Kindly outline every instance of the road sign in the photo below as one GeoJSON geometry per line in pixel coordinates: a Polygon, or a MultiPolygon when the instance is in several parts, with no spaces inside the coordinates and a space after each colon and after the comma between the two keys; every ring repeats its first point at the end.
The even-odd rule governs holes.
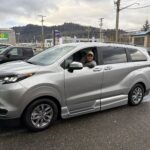
{"type": "Polygon", "coordinates": [[[55,36],[59,38],[61,36],[61,32],[57,30],[55,30],[55,36]]]}

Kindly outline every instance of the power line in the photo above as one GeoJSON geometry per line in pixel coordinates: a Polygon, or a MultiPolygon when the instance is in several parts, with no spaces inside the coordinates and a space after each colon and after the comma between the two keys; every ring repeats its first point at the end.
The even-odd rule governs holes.
{"type": "Polygon", "coordinates": [[[128,8],[131,9],[139,9],[146,8],[150,7],[150,3],[149,5],[139,7],[133,8],[128,8]]]}
{"type": "Polygon", "coordinates": [[[128,8],[134,5],[140,5],[140,3],[133,3],[131,4],[121,8],[120,11],[128,8]]]}
{"type": "MultiPolygon", "coordinates": [[[[149,0],[146,1],[146,0],[134,0],[132,1],[132,0],[129,1],[134,3],[134,4],[138,3],[139,5],[142,5],[138,7],[133,7],[132,8],[131,7],[127,9],[142,9],[142,8],[147,8],[147,7],[150,7],[150,3],[149,3],[149,0]],[[143,5],[143,6],[142,6],[143,5]]],[[[127,2],[129,2],[128,0],[122,0],[122,3],[123,5],[126,4],[127,2]]],[[[131,4],[132,5],[132,4],[131,4]]]]}

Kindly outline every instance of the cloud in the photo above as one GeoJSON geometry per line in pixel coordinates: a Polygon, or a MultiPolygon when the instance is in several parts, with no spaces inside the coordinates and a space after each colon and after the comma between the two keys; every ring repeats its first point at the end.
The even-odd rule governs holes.
{"type": "MultiPolygon", "coordinates": [[[[99,18],[105,18],[104,21],[104,28],[115,28],[115,20],[116,14],[114,4],[114,0],[11,0],[7,1],[5,0],[1,0],[0,11],[0,18],[2,23],[1,23],[0,27],[11,27],[15,25],[25,25],[30,23],[37,24],[41,25],[39,14],[46,16],[44,24],[47,25],[55,25],[62,24],[65,22],[72,22],[79,23],[85,25],[98,27],[99,25],[99,18]]],[[[150,19],[150,11],[149,7],[144,9],[136,10],[130,9],[126,9],[120,12],[120,28],[128,30],[131,29],[140,29],[143,25],[146,19],[150,19]]],[[[129,2],[128,0],[122,0],[122,4],[121,7],[125,6],[134,2],[138,2],[138,1],[142,4],[140,5],[148,4],[149,0],[145,0],[145,2],[140,0],[133,0],[129,2]]]]}
{"type": "MultiPolygon", "coordinates": [[[[4,22],[6,21],[7,23],[9,18],[16,20],[16,23],[19,22],[20,18],[32,18],[37,17],[37,15],[41,13],[45,14],[49,12],[48,11],[49,9],[53,10],[57,10],[58,9],[57,4],[56,6],[54,2],[47,0],[15,0],[11,0],[7,1],[5,0],[1,0],[0,11],[0,20],[1,18],[4,22]]],[[[56,3],[57,0],[55,0],[56,3]]]]}

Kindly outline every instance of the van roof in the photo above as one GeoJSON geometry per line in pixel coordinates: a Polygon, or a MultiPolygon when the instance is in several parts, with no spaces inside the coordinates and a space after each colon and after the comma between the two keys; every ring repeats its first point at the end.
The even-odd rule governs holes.
{"type": "Polygon", "coordinates": [[[110,43],[106,43],[92,42],[81,42],[79,43],[71,43],[63,44],[61,45],[65,45],[68,46],[66,45],[71,46],[75,46],[79,47],[88,46],[113,46],[118,47],[133,48],[137,48],[143,50],[147,50],[145,48],[131,45],[122,44],[110,43]]]}

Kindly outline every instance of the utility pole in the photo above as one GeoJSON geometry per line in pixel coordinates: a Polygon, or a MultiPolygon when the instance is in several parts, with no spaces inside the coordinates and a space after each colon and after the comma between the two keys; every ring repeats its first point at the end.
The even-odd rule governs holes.
{"type": "Polygon", "coordinates": [[[44,29],[43,25],[44,21],[44,17],[45,17],[47,16],[39,15],[39,17],[41,17],[42,28],[41,32],[41,36],[42,46],[43,51],[44,49],[44,29]]]}
{"type": "Polygon", "coordinates": [[[119,37],[118,31],[119,29],[119,15],[120,11],[121,11],[130,7],[134,5],[138,5],[141,3],[133,3],[121,8],[120,9],[121,0],[116,0],[118,1],[114,1],[114,3],[116,6],[116,43],[118,43],[119,37]]]}
{"type": "Polygon", "coordinates": [[[90,25],[87,30],[88,30],[88,43],[90,40],[90,25]]]}
{"type": "Polygon", "coordinates": [[[99,19],[100,21],[100,42],[102,42],[102,36],[103,38],[102,33],[103,20],[105,18],[101,18],[99,19]]]}
{"type": "Polygon", "coordinates": [[[19,45],[20,41],[20,32],[18,32],[17,34],[16,32],[17,38],[17,42],[19,45]]]}
{"type": "Polygon", "coordinates": [[[55,28],[52,32],[53,40],[53,46],[57,45],[56,44],[56,40],[54,39],[56,39],[55,32],[55,28]]]}
{"type": "Polygon", "coordinates": [[[116,40],[115,38],[116,42],[117,44],[118,42],[118,38],[119,40],[118,36],[119,24],[119,20],[120,6],[121,0],[116,0],[118,1],[114,2],[116,6],[116,40]]]}

